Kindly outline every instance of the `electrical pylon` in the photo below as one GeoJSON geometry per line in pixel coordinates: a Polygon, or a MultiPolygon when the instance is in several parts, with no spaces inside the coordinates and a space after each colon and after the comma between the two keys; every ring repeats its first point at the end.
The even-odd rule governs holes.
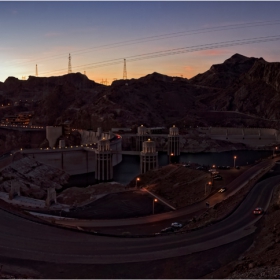
{"type": "Polygon", "coordinates": [[[124,59],[124,64],[123,75],[123,79],[126,80],[127,79],[127,75],[126,64],[126,59],[124,59]]]}
{"type": "Polygon", "coordinates": [[[71,60],[71,56],[69,52],[69,56],[68,67],[68,74],[72,73],[71,60]]]}
{"type": "Polygon", "coordinates": [[[35,74],[37,78],[38,76],[38,72],[37,63],[36,66],[36,71],[35,74]]]}

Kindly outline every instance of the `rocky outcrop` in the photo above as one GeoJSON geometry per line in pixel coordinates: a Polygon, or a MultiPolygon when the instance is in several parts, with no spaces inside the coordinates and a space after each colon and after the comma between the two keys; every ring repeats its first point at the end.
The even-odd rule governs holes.
{"type": "Polygon", "coordinates": [[[231,57],[223,62],[225,63],[213,65],[209,70],[202,74],[200,74],[190,79],[190,83],[209,87],[213,87],[221,89],[224,89],[230,86],[235,80],[239,78],[245,73],[249,71],[254,64],[257,58],[250,58],[243,56],[239,54],[236,54],[231,57]]]}
{"type": "Polygon", "coordinates": [[[26,157],[14,162],[7,167],[1,172],[0,191],[9,192],[11,187],[11,184],[20,186],[20,191],[22,195],[34,198],[42,199],[46,199],[47,189],[50,188],[54,188],[58,190],[62,188],[62,184],[66,184],[69,177],[69,175],[62,170],[48,166],[38,162],[33,159],[29,157],[26,157]]]}
{"type": "Polygon", "coordinates": [[[45,131],[21,131],[2,129],[0,127],[0,153],[2,154],[9,151],[14,150],[18,150],[21,148],[38,148],[40,143],[44,140],[46,136],[45,131]]]}

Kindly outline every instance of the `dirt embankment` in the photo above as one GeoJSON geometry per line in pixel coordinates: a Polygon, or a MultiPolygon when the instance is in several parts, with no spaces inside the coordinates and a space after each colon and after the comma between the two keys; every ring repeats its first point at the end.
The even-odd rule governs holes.
{"type": "MultiPolygon", "coordinates": [[[[137,187],[146,187],[148,190],[165,199],[172,205],[177,208],[185,207],[199,201],[204,200],[206,196],[215,193],[221,188],[228,184],[248,169],[251,166],[245,166],[240,169],[218,170],[223,180],[213,180],[210,173],[208,171],[210,167],[206,168],[204,171],[196,170],[196,166],[185,167],[180,164],[170,164],[170,165],[162,167],[156,170],[152,170],[144,174],[138,176],[139,180],[137,183],[137,187]],[[211,185],[207,184],[211,181],[211,185]]],[[[129,183],[128,187],[134,187],[136,183],[136,178],[129,183]]]]}
{"type": "Polygon", "coordinates": [[[85,188],[72,187],[65,190],[60,194],[58,195],[57,200],[59,203],[71,205],[80,205],[89,203],[107,194],[112,193],[124,191],[127,190],[125,186],[115,182],[111,182],[107,183],[102,183],[95,185],[89,186],[85,188]]]}

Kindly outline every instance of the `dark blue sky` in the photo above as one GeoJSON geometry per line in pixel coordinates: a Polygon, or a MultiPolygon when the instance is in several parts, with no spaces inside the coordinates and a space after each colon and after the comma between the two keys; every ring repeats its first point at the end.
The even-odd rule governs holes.
{"type": "Polygon", "coordinates": [[[280,35],[280,2],[164,2],[156,2],[0,2],[0,81],[4,81],[9,76],[21,77],[35,74],[35,65],[38,64],[39,76],[61,75],[67,73],[68,56],[71,52],[73,72],[86,72],[88,77],[99,82],[103,79],[107,79],[110,83],[114,78],[122,78],[123,63],[122,59],[127,58],[127,66],[128,78],[137,78],[156,71],[168,75],[190,77],[207,70],[213,64],[221,63],[235,53],[240,53],[247,56],[263,57],[266,61],[279,61],[279,41],[261,43],[227,47],[213,47],[209,49],[196,50],[186,53],[163,56],[135,61],[130,61],[128,57],[154,52],[161,52],[172,49],[259,37],[280,35]],[[111,65],[101,67],[99,62],[115,60],[111,65]],[[257,26],[251,26],[257,22],[263,22],[257,26]],[[174,35],[159,37],[170,33],[174,35]],[[225,30],[216,30],[221,27],[225,30]],[[181,34],[175,34],[179,32],[186,32],[181,34]]]}

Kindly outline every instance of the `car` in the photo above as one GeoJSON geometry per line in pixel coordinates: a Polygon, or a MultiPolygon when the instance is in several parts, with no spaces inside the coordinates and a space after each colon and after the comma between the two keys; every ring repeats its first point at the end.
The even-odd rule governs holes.
{"type": "Polygon", "coordinates": [[[177,228],[181,228],[183,225],[182,224],[177,222],[173,222],[171,225],[171,227],[177,228]]]}
{"type": "Polygon", "coordinates": [[[216,172],[216,169],[210,169],[207,171],[211,173],[216,172]]]}
{"type": "Polygon", "coordinates": [[[213,180],[222,180],[223,179],[222,176],[217,176],[213,177],[213,180]]]}
{"type": "Polygon", "coordinates": [[[253,214],[258,215],[260,215],[264,213],[264,212],[263,208],[259,207],[257,207],[253,210],[253,214]]]}
{"type": "Polygon", "coordinates": [[[240,169],[240,166],[237,166],[234,168],[239,169],[240,169]]]}
{"type": "Polygon", "coordinates": [[[163,229],[162,228],[161,233],[165,233],[174,232],[174,228],[172,227],[168,227],[163,229]]]}
{"type": "Polygon", "coordinates": [[[222,193],[226,191],[226,188],[222,188],[217,191],[220,193],[222,193]]]}

